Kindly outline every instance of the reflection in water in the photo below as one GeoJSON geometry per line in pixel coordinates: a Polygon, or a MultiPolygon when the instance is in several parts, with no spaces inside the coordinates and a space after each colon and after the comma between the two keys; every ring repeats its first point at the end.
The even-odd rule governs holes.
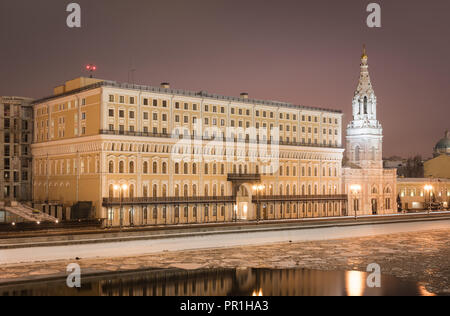
{"type": "Polygon", "coordinates": [[[348,296],[362,296],[364,292],[365,284],[365,277],[364,273],[356,271],[350,271],[346,272],[346,287],[348,296]]]}
{"type": "Polygon", "coordinates": [[[431,295],[424,288],[414,283],[404,282],[392,277],[382,276],[381,281],[382,287],[373,289],[366,287],[367,273],[358,272],[322,271],[299,269],[271,270],[267,269],[218,269],[214,270],[189,271],[181,270],[156,270],[137,273],[124,273],[95,278],[83,278],[81,289],[68,289],[63,281],[30,283],[5,287],[0,287],[0,295],[27,296],[122,296],[283,296],[328,296],[395,295],[431,295]]]}

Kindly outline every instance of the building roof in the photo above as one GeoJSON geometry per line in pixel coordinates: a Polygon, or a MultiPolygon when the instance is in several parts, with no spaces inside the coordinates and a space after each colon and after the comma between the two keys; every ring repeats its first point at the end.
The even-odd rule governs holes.
{"type": "Polygon", "coordinates": [[[205,91],[195,92],[184,90],[166,88],[132,84],[105,80],[100,82],[67,92],[47,97],[34,101],[33,104],[38,104],[50,101],[59,98],[102,87],[109,87],[123,89],[136,90],[144,92],[149,92],[191,97],[200,97],[222,101],[228,101],[252,104],[281,107],[304,110],[320,111],[332,113],[342,114],[341,110],[328,109],[324,108],[308,106],[296,105],[289,103],[274,101],[242,98],[236,97],[226,96],[215,94],[211,94],[205,91]]]}

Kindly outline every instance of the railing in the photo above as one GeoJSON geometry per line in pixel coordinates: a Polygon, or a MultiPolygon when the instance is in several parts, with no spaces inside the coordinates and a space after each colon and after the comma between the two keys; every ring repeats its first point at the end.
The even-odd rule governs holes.
{"type": "Polygon", "coordinates": [[[255,174],[237,173],[230,173],[232,174],[228,174],[228,179],[226,180],[232,182],[235,181],[261,181],[261,174],[255,174]]]}
{"type": "MultiPolygon", "coordinates": [[[[236,196],[212,196],[208,197],[204,196],[198,197],[152,197],[120,198],[103,198],[103,206],[108,207],[122,205],[164,205],[201,204],[209,204],[236,203],[236,196]]],[[[263,195],[258,197],[254,196],[252,200],[253,203],[270,202],[312,202],[335,201],[347,201],[347,195],[269,195],[263,195]]]]}
{"type": "Polygon", "coordinates": [[[312,202],[335,201],[348,201],[348,195],[262,195],[258,197],[253,195],[252,203],[268,202],[312,202]]]}
{"type": "Polygon", "coordinates": [[[98,132],[102,135],[127,136],[140,137],[147,137],[164,138],[192,140],[225,142],[232,143],[244,143],[249,144],[272,145],[294,146],[301,147],[330,148],[342,149],[342,146],[334,145],[320,144],[301,142],[295,142],[279,140],[280,141],[268,140],[244,139],[236,138],[214,137],[210,137],[191,135],[186,136],[182,134],[177,135],[176,133],[175,135],[164,133],[142,132],[129,131],[111,130],[101,130],[98,132]]]}
{"type": "Polygon", "coordinates": [[[155,205],[170,204],[174,205],[179,204],[195,204],[224,203],[235,203],[237,197],[231,196],[212,196],[208,197],[203,196],[199,197],[149,197],[127,198],[103,198],[103,206],[131,205],[155,205]]]}

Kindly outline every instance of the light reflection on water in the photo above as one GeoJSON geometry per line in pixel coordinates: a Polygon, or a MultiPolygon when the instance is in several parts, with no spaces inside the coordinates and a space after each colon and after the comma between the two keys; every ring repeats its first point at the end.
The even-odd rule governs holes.
{"type": "Polygon", "coordinates": [[[405,282],[393,277],[381,276],[381,288],[370,288],[366,286],[367,273],[352,271],[321,271],[298,269],[273,270],[269,269],[215,269],[211,270],[194,271],[176,270],[159,270],[135,273],[118,274],[96,278],[90,278],[82,279],[82,289],[70,289],[66,287],[65,280],[61,281],[34,283],[4,287],[0,287],[0,295],[35,296],[176,296],[378,296],[384,295],[388,296],[403,295],[411,296],[432,295],[424,287],[412,282],[405,282]]]}

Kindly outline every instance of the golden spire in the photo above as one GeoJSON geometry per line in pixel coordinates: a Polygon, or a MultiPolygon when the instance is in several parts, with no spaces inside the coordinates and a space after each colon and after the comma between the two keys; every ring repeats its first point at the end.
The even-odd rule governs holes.
{"type": "Polygon", "coordinates": [[[368,58],[366,50],[366,46],[364,43],[363,47],[363,51],[362,58],[364,59],[368,58]]]}

